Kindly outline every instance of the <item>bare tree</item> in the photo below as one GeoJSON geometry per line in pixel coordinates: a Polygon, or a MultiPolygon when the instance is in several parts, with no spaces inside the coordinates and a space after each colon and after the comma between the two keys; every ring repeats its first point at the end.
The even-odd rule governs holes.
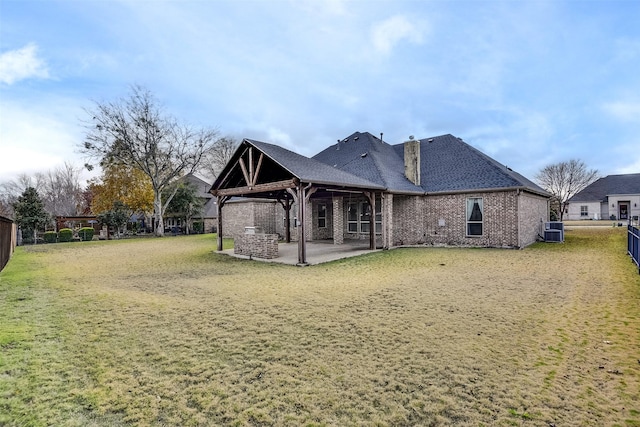
{"type": "Polygon", "coordinates": [[[82,189],[80,183],[80,176],[81,168],[75,167],[68,162],[63,165],[45,173],[39,172],[33,175],[21,174],[14,179],[0,184],[0,202],[6,209],[6,213],[13,214],[12,206],[28,187],[35,189],[44,204],[45,209],[51,216],[62,215],[76,215],[82,202],[82,189]]]}
{"type": "Polygon", "coordinates": [[[225,136],[217,140],[206,155],[205,159],[202,164],[201,171],[202,174],[210,178],[215,179],[229,161],[239,145],[239,142],[231,136],[225,136]]]}
{"type": "Polygon", "coordinates": [[[91,119],[86,122],[86,139],[81,151],[91,159],[99,161],[104,165],[116,162],[138,169],[150,178],[154,194],[155,235],[164,236],[163,214],[175,191],[164,201],[162,196],[163,190],[173,185],[177,179],[198,169],[206,153],[210,151],[217,135],[217,131],[212,129],[196,129],[178,122],[162,110],[158,102],[149,90],[134,84],[128,97],[111,102],[95,102],[95,109],[87,111],[91,119]]]}
{"type": "Polygon", "coordinates": [[[536,174],[535,178],[539,185],[547,191],[552,194],[559,207],[559,215],[561,221],[563,216],[568,200],[580,191],[600,177],[597,169],[588,169],[586,165],[582,160],[572,159],[571,160],[545,166],[541,171],[536,174]]]}
{"type": "Polygon", "coordinates": [[[49,171],[41,176],[41,186],[40,190],[47,212],[54,216],[65,215],[63,216],[76,215],[82,210],[83,200],[83,190],[80,184],[80,175],[82,168],[75,167],[69,163],[65,162],[63,166],[57,168],[49,171]]]}

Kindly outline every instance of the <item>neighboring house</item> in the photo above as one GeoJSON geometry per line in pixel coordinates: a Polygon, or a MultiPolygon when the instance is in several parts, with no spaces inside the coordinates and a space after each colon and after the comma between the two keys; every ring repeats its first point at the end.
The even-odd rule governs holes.
{"type": "MultiPolygon", "coordinates": [[[[209,191],[211,187],[211,183],[207,182],[193,174],[188,174],[180,179],[194,186],[197,190],[197,196],[203,200],[203,208],[200,214],[191,219],[190,227],[193,231],[193,222],[202,222],[204,227],[203,229],[205,233],[216,232],[217,214],[217,210],[216,199],[209,191]]],[[[170,232],[175,229],[184,230],[185,225],[185,220],[184,216],[167,214],[164,219],[165,231],[170,232]]]]}
{"type": "Polygon", "coordinates": [[[245,139],[213,185],[211,192],[218,197],[220,234],[217,248],[221,249],[221,236],[237,237],[246,226],[259,226],[267,233],[276,233],[299,240],[299,262],[304,263],[304,240],[332,240],[337,245],[346,239],[369,239],[371,248],[411,245],[445,245],[522,248],[536,241],[542,233],[549,214],[549,194],[532,182],[452,135],[446,135],[391,145],[371,134],[357,132],[310,158],[299,155],[276,145],[245,139]],[[249,203],[237,203],[238,197],[248,197],[249,203]],[[306,239],[297,239],[298,233],[303,233],[306,239]]]}
{"type": "Polygon", "coordinates": [[[599,219],[628,220],[640,216],[640,173],[632,174],[610,175],[597,180],[569,199],[565,214],[566,220],[599,219]]]}

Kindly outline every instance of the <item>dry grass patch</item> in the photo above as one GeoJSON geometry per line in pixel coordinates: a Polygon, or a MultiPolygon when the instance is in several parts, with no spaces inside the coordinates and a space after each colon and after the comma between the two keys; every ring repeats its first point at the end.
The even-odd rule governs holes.
{"type": "Polygon", "coordinates": [[[480,249],[401,249],[305,268],[240,260],[213,253],[215,241],[212,235],[134,241],[63,244],[22,248],[0,276],[0,415],[0,424],[15,425],[452,425],[640,425],[638,313],[640,278],[625,254],[623,229],[604,229],[568,231],[566,244],[536,245],[523,251],[480,249]]]}

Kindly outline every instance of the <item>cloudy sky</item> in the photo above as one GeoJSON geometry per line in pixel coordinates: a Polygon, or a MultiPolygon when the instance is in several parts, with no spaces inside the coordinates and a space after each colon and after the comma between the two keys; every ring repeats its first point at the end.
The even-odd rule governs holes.
{"type": "Polygon", "coordinates": [[[38,0],[0,0],[0,182],[23,172],[45,171],[68,161],[81,166],[84,162],[76,147],[83,139],[82,122],[95,101],[107,101],[126,96],[132,83],[150,88],[169,113],[192,125],[217,128],[223,134],[275,143],[309,157],[355,131],[382,132],[386,142],[399,143],[411,135],[421,138],[451,133],[530,178],[544,165],[577,157],[604,174],[640,173],[640,1],[618,1],[486,1],[282,0],[278,1],[38,0]]]}

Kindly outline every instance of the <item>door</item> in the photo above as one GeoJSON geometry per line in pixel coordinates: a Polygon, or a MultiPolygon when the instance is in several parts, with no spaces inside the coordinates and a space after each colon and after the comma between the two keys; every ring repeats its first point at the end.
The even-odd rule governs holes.
{"type": "Polygon", "coordinates": [[[628,219],[628,203],[620,203],[619,206],[619,218],[620,220],[624,220],[628,219]]]}

